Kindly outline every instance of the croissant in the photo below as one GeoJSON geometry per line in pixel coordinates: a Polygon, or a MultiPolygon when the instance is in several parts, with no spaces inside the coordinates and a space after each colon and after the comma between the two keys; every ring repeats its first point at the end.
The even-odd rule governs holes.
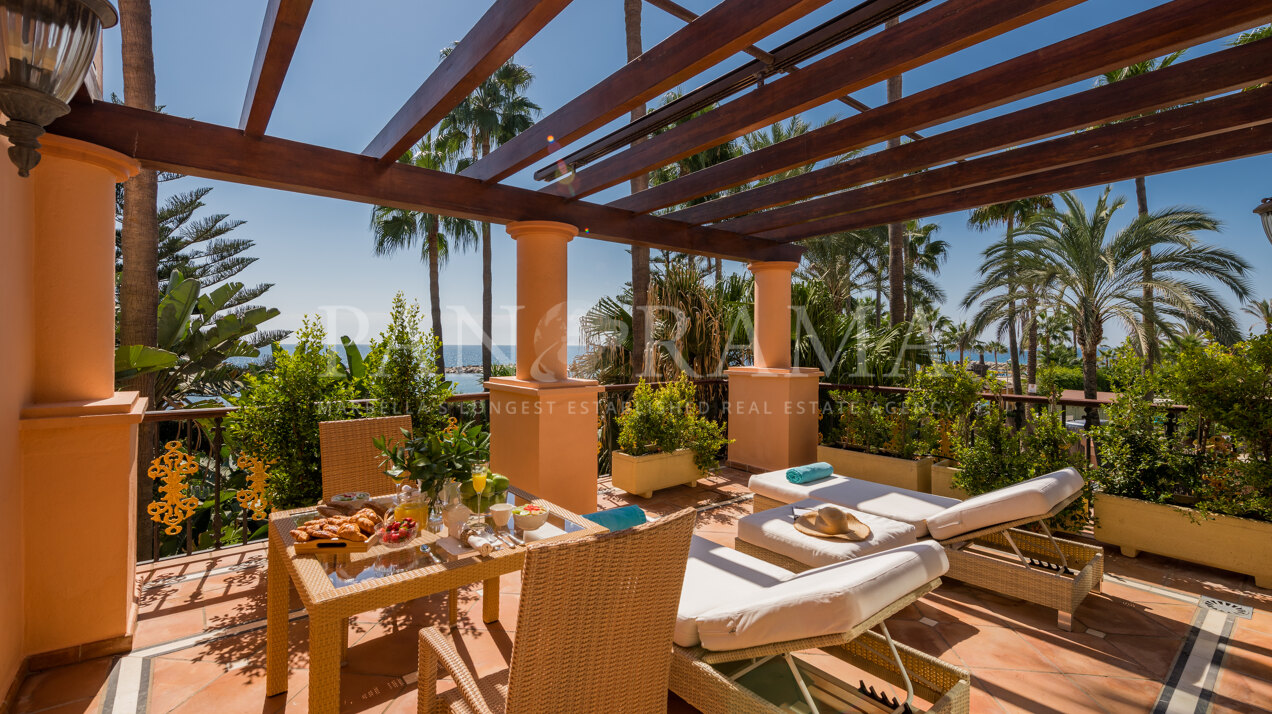
{"type": "Polygon", "coordinates": [[[297,529],[289,531],[291,536],[295,542],[308,542],[310,539],[310,534],[306,531],[297,529]]]}
{"type": "Polygon", "coordinates": [[[316,539],[337,539],[340,537],[337,531],[325,529],[316,531],[312,536],[316,539]]]}
{"type": "Polygon", "coordinates": [[[347,540],[362,541],[365,537],[357,525],[351,524],[347,524],[339,527],[337,534],[339,538],[347,540]]]}
{"type": "Polygon", "coordinates": [[[374,520],[364,517],[357,518],[357,527],[363,532],[368,535],[374,533],[376,528],[376,524],[374,520]]]}

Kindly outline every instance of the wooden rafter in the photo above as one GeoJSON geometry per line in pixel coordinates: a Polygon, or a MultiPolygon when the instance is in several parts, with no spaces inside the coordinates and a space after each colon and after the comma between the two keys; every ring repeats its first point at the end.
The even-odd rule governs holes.
{"type": "Polygon", "coordinates": [[[949,0],[882,32],[852,44],[796,72],[770,82],[748,94],[567,177],[542,190],[559,195],[583,197],[773,123],[914,68],[1080,3],[1083,0],[949,0]]]}
{"type": "Polygon", "coordinates": [[[565,8],[571,0],[499,0],[493,4],[456,47],[421,85],[363,151],[364,155],[376,157],[383,163],[395,161],[457,105],[565,8]]]}
{"type": "Polygon", "coordinates": [[[1127,154],[1272,122],[1272,88],[1260,88],[1133,119],[995,154],[974,160],[854,189],[723,222],[716,227],[747,234],[768,235],[772,230],[939,194],[1127,154]]]}
{"type": "Polygon", "coordinates": [[[312,0],[269,0],[266,11],[240,121],[240,129],[250,136],[256,137],[263,136],[266,130],[312,4],[312,0]]]}
{"type": "Polygon", "coordinates": [[[72,111],[48,129],[53,133],[86,141],[138,159],[145,167],[257,186],[500,223],[523,220],[557,220],[578,226],[589,237],[738,260],[797,260],[801,249],[730,233],[632,213],[595,204],[568,201],[527,189],[483,183],[474,179],[397,163],[382,167],[375,158],[271,137],[252,138],[235,129],[103,102],[73,105],[72,111]]]}
{"type": "Polygon", "coordinates": [[[933,126],[1027,96],[1066,85],[1103,72],[1256,26],[1272,19],[1272,3],[1267,0],[1177,0],[910,96],[896,102],[846,119],[628,197],[614,201],[610,205],[644,213],[672,206],[754,180],[870,145],[910,130],[933,126]]]}
{"type": "Polygon", "coordinates": [[[570,143],[667,90],[707,69],[754,42],[825,4],[829,0],[725,0],[709,11],[563,106],[462,172],[466,176],[489,182],[501,180],[560,147],[570,143]]]}
{"type": "Polygon", "coordinates": [[[1272,123],[1253,127],[1077,165],[926,197],[777,230],[761,235],[773,241],[797,241],[835,233],[903,221],[919,216],[939,215],[1017,199],[1106,184],[1142,176],[1149,176],[1272,152],[1272,123]]]}

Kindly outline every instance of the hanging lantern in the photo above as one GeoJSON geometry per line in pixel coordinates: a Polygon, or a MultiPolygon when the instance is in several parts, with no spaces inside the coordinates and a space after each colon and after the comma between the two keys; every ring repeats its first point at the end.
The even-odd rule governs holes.
{"type": "Polygon", "coordinates": [[[1262,226],[1270,242],[1272,242],[1272,198],[1264,198],[1261,204],[1253,211],[1261,217],[1262,226]]]}
{"type": "Polygon", "coordinates": [[[114,26],[118,20],[117,12],[107,0],[0,0],[0,111],[8,121],[0,130],[13,143],[7,152],[23,177],[27,176],[40,160],[38,139],[48,124],[69,111],[68,102],[80,87],[90,67],[102,29],[114,26]]]}

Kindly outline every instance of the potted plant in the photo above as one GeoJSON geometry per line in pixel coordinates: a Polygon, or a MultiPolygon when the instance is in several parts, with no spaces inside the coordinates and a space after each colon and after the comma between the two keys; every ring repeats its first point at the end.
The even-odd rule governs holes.
{"type": "MultiPolygon", "coordinates": [[[[1093,473],[1100,489],[1095,498],[1096,538],[1118,546],[1125,555],[1136,556],[1141,550],[1250,575],[1259,587],[1272,587],[1272,399],[1272,336],[1266,335],[1229,347],[1216,344],[1183,350],[1176,365],[1162,378],[1135,375],[1124,383],[1120,397],[1108,407],[1108,424],[1094,430],[1102,464],[1093,473]],[[1168,407],[1153,396],[1164,393],[1189,406],[1173,434],[1167,430],[1168,407]]],[[[1135,358],[1123,358],[1129,372],[1134,373],[1135,358]]]]}
{"type": "MultiPolygon", "coordinates": [[[[383,455],[382,466],[394,480],[414,479],[429,508],[436,503],[447,481],[456,481],[462,484],[471,480],[473,467],[489,460],[489,435],[480,424],[469,422],[461,425],[453,417],[443,430],[414,433],[403,430],[403,440],[397,444],[386,444],[386,438],[378,438],[373,442],[383,455]]],[[[499,493],[499,486],[491,482],[494,493],[488,497],[492,501],[499,493]]],[[[481,512],[480,503],[466,503],[474,512],[481,512]]],[[[503,478],[502,491],[507,491],[507,480],[503,478]]],[[[469,500],[478,495],[473,493],[469,500]]]]}
{"type": "Polygon", "coordinates": [[[656,490],[682,484],[696,485],[698,479],[717,466],[719,451],[730,442],[725,438],[723,426],[703,417],[699,412],[695,386],[682,374],[676,381],[655,390],[642,379],[635,390],[632,400],[617,419],[619,427],[618,442],[620,449],[612,454],[611,479],[613,485],[626,491],[647,498],[656,490]]]}
{"type": "Polygon", "coordinates": [[[954,451],[955,438],[969,438],[972,421],[982,402],[982,393],[1002,386],[998,381],[979,377],[965,369],[961,364],[939,363],[923,368],[915,373],[909,384],[911,391],[906,395],[905,408],[917,420],[916,449],[932,457],[930,493],[965,500],[967,493],[952,483],[959,470],[954,451]]]}
{"type": "Polygon", "coordinates": [[[887,401],[885,396],[860,390],[842,390],[829,393],[837,405],[838,423],[829,444],[818,444],[818,459],[832,465],[836,474],[923,492],[930,492],[932,458],[922,454],[915,439],[915,423],[901,401],[887,401]]]}

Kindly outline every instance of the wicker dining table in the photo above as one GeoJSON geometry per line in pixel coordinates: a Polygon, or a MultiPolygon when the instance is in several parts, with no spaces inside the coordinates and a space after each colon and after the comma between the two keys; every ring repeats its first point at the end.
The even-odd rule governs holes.
{"type": "MultiPolygon", "coordinates": [[[[443,538],[424,529],[407,544],[394,547],[381,543],[370,547],[366,552],[345,554],[296,554],[290,531],[317,515],[313,507],[271,513],[269,527],[267,602],[266,696],[273,696],[287,691],[288,670],[289,617],[297,594],[309,618],[309,710],[317,714],[337,713],[341,706],[340,671],[348,636],[348,619],[357,614],[448,591],[479,582],[483,583],[482,621],[490,624],[499,620],[499,577],[522,569],[527,547],[506,545],[485,557],[472,552],[453,554],[439,545],[431,549],[443,562],[438,563],[420,547],[434,544],[443,538]],[[273,577],[285,571],[287,578],[273,577]]],[[[513,487],[508,491],[508,501],[516,505],[534,503],[549,511],[547,526],[529,533],[526,542],[580,538],[607,530],[601,526],[554,504],[513,487]]],[[[449,606],[450,622],[456,619],[456,598],[451,596],[449,606]]],[[[385,495],[374,500],[387,504],[393,497],[385,495]]]]}

